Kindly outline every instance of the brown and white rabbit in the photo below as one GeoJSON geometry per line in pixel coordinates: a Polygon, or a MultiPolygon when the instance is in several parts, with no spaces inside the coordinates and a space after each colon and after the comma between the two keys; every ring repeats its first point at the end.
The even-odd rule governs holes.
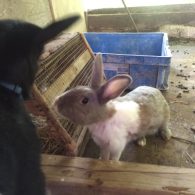
{"type": "Polygon", "coordinates": [[[142,86],[137,88],[124,96],[119,97],[122,93],[132,82],[132,78],[127,75],[118,75],[112,78],[103,84],[103,66],[101,54],[96,55],[92,76],[91,87],[85,86],[79,86],[69,90],[55,98],[54,107],[59,114],[77,124],[78,124],[87,126],[96,144],[100,147],[101,153],[101,159],[107,160],[109,159],[118,160],[127,143],[133,140],[137,140],[139,145],[145,146],[146,142],[145,136],[160,132],[163,138],[167,140],[171,138],[171,132],[167,125],[169,121],[170,115],[169,107],[164,97],[158,89],[146,86],[142,86]]]}

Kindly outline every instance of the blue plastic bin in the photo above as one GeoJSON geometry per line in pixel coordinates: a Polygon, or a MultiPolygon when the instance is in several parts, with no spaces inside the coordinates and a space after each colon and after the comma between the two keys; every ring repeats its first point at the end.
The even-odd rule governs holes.
{"type": "Polygon", "coordinates": [[[84,35],[91,48],[94,53],[101,52],[103,57],[104,69],[107,79],[111,78],[117,74],[126,73],[132,76],[133,82],[129,89],[133,89],[139,86],[144,85],[155,87],[161,90],[164,90],[168,88],[168,78],[170,70],[171,54],[168,43],[168,37],[166,33],[100,33],[90,32],[88,33],[84,33],[84,35]]]}

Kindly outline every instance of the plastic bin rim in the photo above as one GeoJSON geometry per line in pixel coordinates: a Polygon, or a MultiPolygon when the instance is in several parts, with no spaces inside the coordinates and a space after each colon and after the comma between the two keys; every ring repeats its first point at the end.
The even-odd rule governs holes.
{"type": "Polygon", "coordinates": [[[165,32],[138,32],[140,33],[132,32],[82,32],[85,34],[112,34],[110,35],[115,34],[123,34],[121,35],[127,34],[128,36],[128,34],[143,35],[147,34],[154,35],[159,35],[157,34],[162,35],[167,35],[167,33],[165,32]]]}
{"type": "Polygon", "coordinates": [[[140,57],[145,57],[152,58],[156,57],[161,58],[171,58],[172,56],[171,52],[169,55],[164,56],[150,55],[143,55],[129,54],[124,54],[110,53],[95,52],[93,52],[94,54],[101,53],[103,55],[109,55],[120,56],[124,56],[129,57],[127,56],[137,57],[135,56],[140,57]]]}

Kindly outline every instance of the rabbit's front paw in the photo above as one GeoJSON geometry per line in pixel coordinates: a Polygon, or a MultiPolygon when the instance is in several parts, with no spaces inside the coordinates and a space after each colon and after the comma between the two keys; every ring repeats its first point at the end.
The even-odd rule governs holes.
{"type": "Polygon", "coordinates": [[[170,129],[168,128],[166,128],[160,131],[161,137],[165,140],[170,140],[170,139],[172,135],[172,133],[170,129]]]}
{"type": "Polygon", "coordinates": [[[138,139],[137,142],[138,145],[143,147],[144,146],[146,145],[146,138],[144,137],[142,137],[138,139]]]}

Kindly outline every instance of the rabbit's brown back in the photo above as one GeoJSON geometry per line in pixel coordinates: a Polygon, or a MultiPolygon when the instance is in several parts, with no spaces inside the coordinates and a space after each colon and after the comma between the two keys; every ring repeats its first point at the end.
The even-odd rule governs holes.
{"type": "Polygon", "coordinates": [[[120,101],[133,101],[139,104],[140,116],[140,135],[149,134],[154,134],[159,128],[160,127],[169,120],[170,116],[170,111],[169,106],[167,102],[161,92],[157,89],[152,87],[146,86],[140,86],[124,96],[117,99],[120,101]]]}

